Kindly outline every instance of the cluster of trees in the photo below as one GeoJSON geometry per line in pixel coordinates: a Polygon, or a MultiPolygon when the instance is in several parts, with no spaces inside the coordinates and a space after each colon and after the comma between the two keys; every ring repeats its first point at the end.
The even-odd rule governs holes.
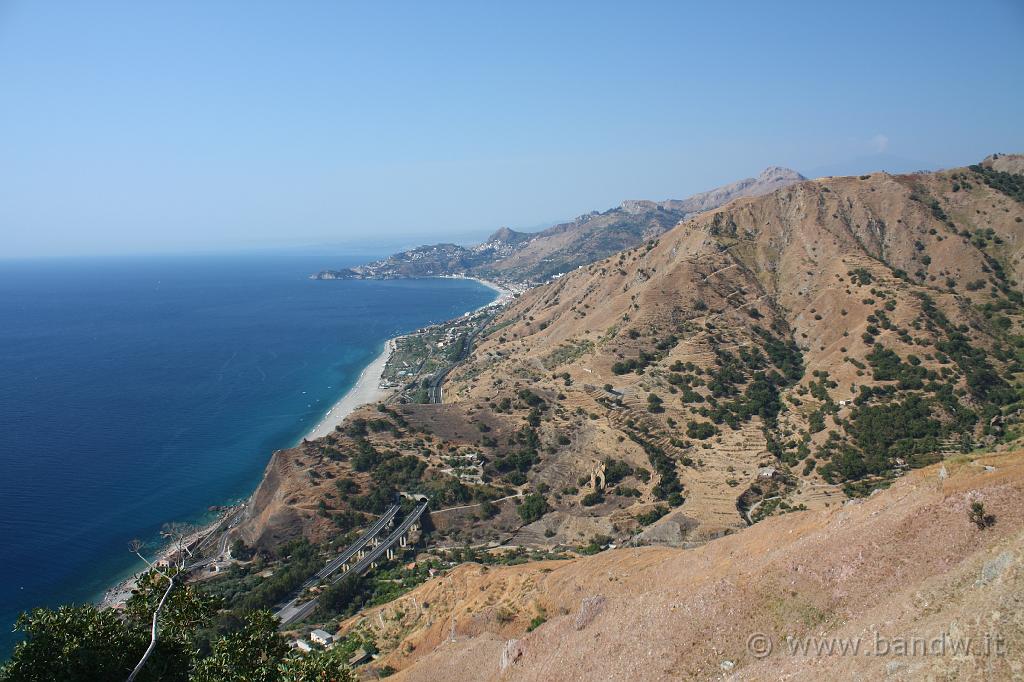
{"type": "Polygon", "coordinates": [[[419,491],[422,487],[422,479],[427,467],[426,463],[419,458],[411,455],[403,455],[390,450],[378,450],[364,435],[356,435],[354,439],[357,451],[352,460],[353,470],[360,472],[369,472],[374,484],[367,494],[350,498],[349,502],[353,508],[359,511],[374,513],[382,513],[389,505],[397,490],[419,491]]]}
{"type": "MultiPolygon", "coordinates": [[[[716,367],[710,370],[707,385],[711,392],[708,407],[702,407],[700,413],[717,424],[726,423],[735,429],[754,416],[760,416],[768,427],[773,425],[782,407],[780,395],[782,389],[800,380],[804,372],[802,356],[795,343],[781,339],[768,330],[755,326],[754,331],[761,339],[761,349],[741,349],[737,355],[721,350],[716,351],[716,367]],[[746,384],[741,394],[740,387],[746,384]]],[[[776,329],[777,334],[785,330],[776,329]]]]}
{"type": "Polygon", "coordinates": [[[866,357],[873,370],[873,376],[875,380],[880,381],[897,380],[899,389],[908,390],[915,390],[923,388],[925,379],[935,380],[938,376],[934,371],[930,372],[921,366],[921,360],[913,355],[908,358],[909,363],[904,363],[898,354],[880,344],[876,343],[871,351],[866,357]]]}
{"type": "Polygon", "coordinates": [[[688,437],[699,440],[704,440],[709,438],[718,433],[718,429],[712,424],[708,422],[704,422],[688,421],[686,433],[688,437]]]}
{"type": "Polygon", "coordinates": [[[921,295],[922,310],[931,329],[937,332],[941,330],[946,337],[936,343],[936,348],[955,362],[965,377],[968,389],[976,400],[996,406],[1006,405],[1017,400],[1017,393],[1010,385],[993,367],[984,350],[972,345],[969,338],[966,334],[967,328],[955,327],[944,313],[940,311],[929,296],[921,295]]]}
{"type": "Polygon", "coordinates": [[[647,455],[649,460],[659,477],[658,483],[653,487],[652,491],[655,497],[666,501],[673,506],[680,506],[684,500],[682,496],[683,486],[677,474],[675,461],[664,452],[663,448],[648,441],[631,429],[626,431],[628,437],[642,447],[647,455]]]}
{"type": "Polygon", "coordinates": [[[605,482],[606,486],[615,486],[625,478],[634,474],[634,469],[625,461],[607,457],[604,461],[605,469],[605,482]]]}
{"type": "MultiPolygon", "coordinates": [[[[656,342],[655,347],[655,352],[640,350],[637,358],[632,358],[614,363],[611,368],[614,374],[620,375],[632,372],[643,374],[647,366],[664,358],[679,342],[678,336],[672,334],[656,342]]],[[[635,338],[631,335],[636,330],[632,330],[630,338],[635,338]]]]}
{"type": "Polygon", "coordinates": [[[638,357],[616,362],[611,367],[612,372],[617,375],[621,375],[633,372],[642,374],[648,365],[660,359],[657,354],[640,351],[638,357]]]}
{"type": "Polygon", "coordinates": [[[863,286],[871,284],[874,280],[874,279],[870,272],[864,268],[857,268],[846,273],[848,275],[853,283],[859,286],[863,286]]]}
{"type": "Polygon", "coordinates": [[[299,587],[306,579],[320,568],[322,564],[317,548],[303,538],[280,545],[276,553],[279,557],[290,557],[286,564],[269,577],[247,586],[233,601],[233,605],[243,610],[251,610],[271,607],[299,587]]]}
{"type": "Polygon", "coordinates": [[[510,444],[515,450],[494,459],[493,466],[502,476],[505,481],[513,485],[521,485],[526,482],[526,475],[532,467],[540,461],[539,451],[540,445],[540,440],[536,430],[531,424],[520,429],[513,438],[510,444]]]}
{"type": "Polygon", "coordinates": [[[540,519],[549,509],[544,496],[538,493],[527,494],[518,508],[518,512],[524,524],[530,524],[540,519]]]}
{"type": "Polygon", "coordinates": [[[857,407],[851,415],[846,425],[846,430],[853,443],[840,444],[834,443],[820,452],[830,457],[830,461],[819,469],[825,480],[833,483],[860,479],[869,476],[882,476],[894,467],[896,458],[902,458],[907,466],[920,466],[933,462],[935,452],[939,449],[943,424],[933,417],[929,401],[918,395],[911,395],[901,402],[857,407]]]}
{"type": "Polygon", "coordinates": [[[350,615],[359,609],[366,600],[367,581],[364,576],[349,576],[330,585],[321,592],[319,599],[319,609],[322,615],[329,617],[340,615],[350,615]]]}
{"type": "Polygon", "coordinates": [[[650,510],[637,515],[636,519],[641,525],[646,526],[651,524],[668,514],[669,510],[665,505],[656,505],[650,510]]]}
{"type": "Polygon", "coordinates": [[[1003,193],[1019,202],[1024,203],[1024,176],[1017,174],[1013,174],[999,171],[979,165],[971,165],[970,170],[979,175],[985,184],[1003,193]]]}
{"type": "MultiPolygon", "coordinates": [[[[135,678],[140,682],[224,682],[242,680],[257,682],[352,682],[355,678],[340,654],[326,650],[303,655],[293,653],[277,631],[278,621],[268,610],[251,611],[241,618],[225,618],[218,598],[202,594],[187,584],[173,588],[159,612],[157,642],[135,678]]],[[[20,616],[15,627],[25,635],[9,661],[0,668],[0,682],[90,682],[127,679],[150,646],[152,617],[167,588],[169,577],[151,571],[140,580],[139,587],[122,613],[89,605],[34,610],[20,616]]]]}
{"type": "MultiPolygon", "coordinates": [[[[975,428],[980,420],[985,431],[990,431],[989,421],[1007,405],[1019,399],[1016,391],[991,362],[992,358],[1008,361],[1013,353],[1000,354],[1002,346],[997,336],[992,353],[972,343],[966,325],[954,325],[927,294],[920,294],[924,326],[937,337],[935,359],[943,365],[938,371],[926,369],[919,358],[910,354],[905,359],[889,348],[877,343],[866,357],[875,380],[896,382],[879,386],[861,386],[850,418],[838,422],[844,427],[848,441],[833,433],[818,453],[818,460],[828,460],[819,469],[823,477],[830,482],[844,482],[851,494],[865,494],[875,485],[886,482],[897,468],[923,466],[936,460],[944,439],[959,435],[962,448],[971,448],[975,428]],[[956,388],[955,379],[964,376],[966,391],[956,388]]],[[[881,325],[888,326],[883,310],[877,310],[874,315],[881,325]]],[[[810,429],[824,428],[823,418],[810,429]]]]}

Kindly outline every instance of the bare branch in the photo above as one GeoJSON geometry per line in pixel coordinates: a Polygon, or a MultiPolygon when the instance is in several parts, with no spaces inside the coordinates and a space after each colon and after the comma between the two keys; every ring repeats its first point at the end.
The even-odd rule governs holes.
{"type": "Polygon", "coordinates": [[[151,637],[151,641],[144,654],[135,667],[126,682],[133,682],[142,669],[155,648],[158,638],[158,617],[170,593],[174,586],[174,575],[168,578],[169,584],[152,616],[151,637]]]}

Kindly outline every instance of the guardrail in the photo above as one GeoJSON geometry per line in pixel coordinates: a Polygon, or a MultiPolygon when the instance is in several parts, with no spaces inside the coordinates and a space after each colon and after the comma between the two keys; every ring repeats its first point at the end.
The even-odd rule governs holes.
{"type": "Polygon", "coordinates": [[[383,528],[392,522],[400,508],[398,505],[393,505],[365,532],[353,543],[346,548],[339,556],[332,560],[316,574],[316,578],[323,579],[327,577],[341,566],[346,563],[380,533],[383,528]]]}
{"type": "MultiPolygon", "coordinates": [[[[410,529],[418,522],[428,505],[428,501],[424,500],[415,507],[389,536],[361,557],[350,567],[334,576],[328,583],[332,584],[349,575],[361,575],[373,566],[386,553],[391,558],[391,551],[395,545],[403,542],[410,529]]],[[[389,509],[360,539],[304,584],[298,591],[300,595],[319,581],[326,579],[339,568],[343,567],[377,535],[384,525],[394,518],[399,508],[395,506],[389,509]]],[[[275,613],[284,625],[300,620],[313,612],[318,603],[318,598],[314,597],[303,603],[298,603],[298,598],[294,598],[275,613]]]]}
{"type": "Polygon", "coordinates": [[[360,575],[373,565],[383,555],[390,550],[405,537],[414,524],[416,524],[428,506],[428,501],[422,501],[387,538],[365,555],[349,569],[333,577],[332,584],[351,574],[360,575]]]}

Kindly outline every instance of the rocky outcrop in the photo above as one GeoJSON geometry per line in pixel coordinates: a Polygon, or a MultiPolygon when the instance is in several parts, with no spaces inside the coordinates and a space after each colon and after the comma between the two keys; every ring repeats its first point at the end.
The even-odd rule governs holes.
{"type": "Polygon", "coordinates": [[[981,165],[997,171],[1014,174],[1024,174],[1024,155],[1020,154],[994,154],[985,158],[981,165]]]}

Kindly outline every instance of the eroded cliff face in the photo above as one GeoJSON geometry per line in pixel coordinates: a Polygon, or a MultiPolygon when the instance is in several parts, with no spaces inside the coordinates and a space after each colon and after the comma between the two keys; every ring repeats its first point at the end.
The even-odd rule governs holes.
{"type": "Polygon", "coordinates": [[[786,514],[691,550],[652,547],[609,550],[593,557],[492,568],[469,563],[427,583],[396,601],[368,611],[343,626],[369,628],[385,655],[373,665],[398,668],[397,680],[581,680],[774,679],[1010,679],[1024,673],[1024,608],[1024,453],[1015,452],[946,461],[944,479],[939,465],[915,471],[874,496],[825,510],[786,514]],[[933,641],[946,635],[944,655],[900,655],[894,648],[900,642],[933,641]],[[834,642],[860,646],[860,655],[815,655],[813,642],[834,642]],[[983,531],[968,519],[968,508],[978,500],[997,521],[983,531]],[[952,647],[974,642],[970,653],[954,653],[952,647]],[[812,647],[809,652],[790,649],[805,641],[812,647]]]}
{"type": "Polygon", "coordinates": [[[240,537],[249,545],[267,547],[302,535],[313,536],[316,531],[311,527],[313,518],[310,510],[298,504],[299,484],[307,477],[303,467],[303,461],[296,449],[275,452],[267,466],[262,481],[252,497],[244,520],[240,527],[240,537]]]}
{"type": "Polygon", "coordinates": [[[1021,303],[1020,286],[1024,212],[1014,180],[982,168],[900,176],[881,174],[807,181],[698,215],[648,243],[587,266],[521,296],[482,337],[469,360],[450,375],[443,405],[398,405],[385,415],[370,409],[357,418],[383,421],[368,429],[348,429],[276,456],[244,533],[270,539],[301,531],[314,538],[334,532],[336,520],[354,508],[373,512],[373,490],[411,489],[431,493],[441,542],[502,540],[532,546],[577,546],[600,534],[619,542],[693,546],[788,510],[836,508],[850,495],[865,495],[907,471],[980,444],[1004,439],[1015,427],[1021,303]],[[537,520],[517,507],[528,493],[542,496],[546,513],[537,520]],[[469,456],[481,464],[461,480],[456,463],[469,456]]]}

